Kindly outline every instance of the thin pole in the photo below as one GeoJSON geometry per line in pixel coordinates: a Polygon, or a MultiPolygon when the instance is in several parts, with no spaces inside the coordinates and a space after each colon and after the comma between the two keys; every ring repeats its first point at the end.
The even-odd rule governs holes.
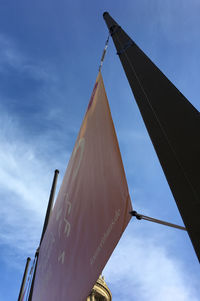
{"type": "Polygon", "coordinates": [[[56,188],[57,180],[59,172],[60,171],[56,169],[54,173],[54,176],[52,185],[50,194],[49,199],[48,205],[47,209],[44,223],[43,228],[43,229],[40,242],[39,246],[40,246],[46,230],[49,220],[53,204],[56,188]]]}
{"type": "Polygon", "coordinates": [[[37,266],[39,255],[39,251],[44,235],[47,228],[51,212],[53,204],[56,188],[57,180],[59,172],[60,171],[56,169],[54,173],[54,176],[53,181],[49,198],[48,206],[47,209],[44,223],[41,237],[39,246],[37,250],[36,249],[35,258],[36,263],[35,264],[35,268],[32,281],[29,297],[28,301],[31,301],[32,299],[34,285],[36,272],[37,268],[37,266]]]}
{"type": "Polygon", "coordinates": [[[132,211],[129,213],[133,216],[134,216],[139,220],[143,220],[141,219],[145,220],[160,224],[171,227],[186,231],[187,231],[186,228],[175,224],[164,221],[150,217],[140,214],[139,215],[136,211],[132,211]]]}
{"type": "Polygon", "coordinates": [[[22,281],[20,290],[18,298],[18,301],[21,301],[22,299],[23,294],[24,292],[24,288],[26,281],[28,270],[29,264],[31,260],[31,259],[29,256],[27,259],[25,268],[22,281]]]}

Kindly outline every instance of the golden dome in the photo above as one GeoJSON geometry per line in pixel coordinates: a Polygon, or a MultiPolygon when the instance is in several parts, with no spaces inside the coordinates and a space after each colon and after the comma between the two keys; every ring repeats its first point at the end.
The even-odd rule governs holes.
{"type": "Polygon", "coordinates": [[[88,296],[87,301],[110,301],[112,300],[112,296],[110,291],[105,281],[103,276],[100,276],[97,281],[92,290],[90,295],[88,296]]]}

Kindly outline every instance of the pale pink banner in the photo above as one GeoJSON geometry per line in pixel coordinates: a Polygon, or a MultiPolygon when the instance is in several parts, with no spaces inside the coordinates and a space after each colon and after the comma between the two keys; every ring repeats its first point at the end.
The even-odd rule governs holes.
{"type": "Polygon", "coordinates": [[[119,240],[131,217],[129,213],[132,209],[125,175],[117,139],[109,107],[101,73],[97,77],[90,101],[63,180],[41,247],[35,281],[33,296],[33,301],[85,301],[100,274],[119,240]]]}

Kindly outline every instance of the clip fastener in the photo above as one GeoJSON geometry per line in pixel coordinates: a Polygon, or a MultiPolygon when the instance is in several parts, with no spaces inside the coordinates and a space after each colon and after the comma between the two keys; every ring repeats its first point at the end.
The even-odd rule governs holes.
{"type": "Polygon", "coordinates": [[[128,212],[133,216],[134,216],[139,220],[143,219],[142,218],[142,216],[135,211],[130,211],[132,212],[128,212]]]}

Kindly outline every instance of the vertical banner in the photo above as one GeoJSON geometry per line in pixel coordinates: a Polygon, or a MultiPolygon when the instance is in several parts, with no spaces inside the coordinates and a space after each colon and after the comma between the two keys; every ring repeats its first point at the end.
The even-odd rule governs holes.
{"type": "Polygon", "coordinates": [[[100,72],[95,83],[91,98],[62,183],[46,232],[41,245],[32,301],[85,301],[119,240],[131,217],[129,213],[132,209],[124,170],[117,139],[106,95],[102,77],[100,72]]]}

